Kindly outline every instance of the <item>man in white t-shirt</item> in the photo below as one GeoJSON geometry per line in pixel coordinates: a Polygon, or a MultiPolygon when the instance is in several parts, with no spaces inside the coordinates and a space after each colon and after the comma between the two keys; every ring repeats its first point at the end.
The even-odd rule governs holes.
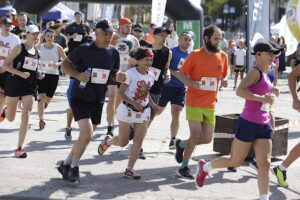
{"type": "Polygon", "coordinates": [[[234,85],[234,90],[236,89],[238,74],[240,73],[241,80],[243,79],[244,73],[246,69],[246,51],[244,47],[244,40],[240,39],[239,43],[239,47],[234,53],[234,70],[235,74],[234,85]]]}
{"type": "Polygon", "coordinates": [[[3,70],[2,71],[2,66],[4,62],[4,61],[8,55],[12,50],[14,47],[21,43],[19,37],[12,33],[10,31],[12,24],[12,23],[11,19],[5,17],[5,18],[2,19],[1,24],[0,43],[0,110],[2,110],[5,102],[5,91],[4,93],[6,79],[10,73],[3,70]]]}

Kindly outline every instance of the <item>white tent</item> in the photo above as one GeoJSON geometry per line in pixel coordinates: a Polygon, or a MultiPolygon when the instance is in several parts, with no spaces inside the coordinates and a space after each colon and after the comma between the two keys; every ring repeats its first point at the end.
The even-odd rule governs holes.
{"type": "Polygon", "coordinates": [[[62,3],[60,2],[48,11],[47,13],[43,14],[42,18],[45,19],[50,20],[54,20],[58,18],[63,19],[61,20],[66,20],[70,21],[74,19],[74,13],[75,11],[71,9],[62,3]]]}

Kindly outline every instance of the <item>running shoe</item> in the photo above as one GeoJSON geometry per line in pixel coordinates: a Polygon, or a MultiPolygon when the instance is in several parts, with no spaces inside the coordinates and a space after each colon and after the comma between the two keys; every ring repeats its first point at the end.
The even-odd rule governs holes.
{"type": "Polygon", "coordinates": [[[142,147],[139,154],[139,158],[145,160],[146,158],[146,157],[143,151],[143,149],[142,147]]]}
{"type": "Polygon", "coordinates": [[[5,118],[5,113],[6,107],[5,107],[2,112],[0,116],[0,122],[2,122],[5,118]]]}
{"type": "Polygon", "coordinates": [[[107,132],[106,135],[110,135],[108,136],[113,137],[114,135],[113,130],[114,132],[114,130],[113,126],[108,126],[107,132]]]}
{"type": "Polygon", "coordinates": [[[184,178],[193,180],[191,179],[194,179],[194,177],[191,173],[190,169],[187,167],[183,167],[185,168],[179,168],[178,172],[178,176],[184,178]]]}
{"type": "Polygon", "coordinates": [[[40,130],[44,129],[46,125],[46,124],[44,120],[40,120],[39,123],[40,130]]]}
{"type": "Polygon", "coordinates": [[[183,155],[184,149],[179,146],[179,144],[181,141],[182,140],[178,139],[176,141],[176,151],[175,158],[178,163],[182,163],[183,159],[183,155]]]}
{"type": "Polygon", "coordinates": [[[278,184],[283,187],[288,187],[288,183],[286,181],[287,177],[286,175],[286,171],[280,170],[279,166],[277,166],[272,169],[272,173],[276,176],[278,184]]]}
{"type": "Polygon", "coordinates": [[[107,140],[111,139],[110,138],[109,134],[108,136],[105,137],[105,138],[98,147],[98,153],[99,155],[103,155],[106,150],[111,146],[107,144],[107,140]]]}
{"type": "Polygon", "coordinates": [[[141,178],[141,176],[137,173],[136,173],[134,169],[126,169],[123,175],[125,178],[129,178],[136,179],[136,180],[141,178]]]}
{"type": "Polygon", "coordinates": [[[174,138],[173,137],[170,141],[169,145],[169,149],[172,150],[176,149],[176,139],[174,138]]]}
{"type": "Polygon", "coordinates": [[[26,158],[27,156],[27,154],[24,149],[20,148],[16,150],[15,151],[15,157],[20,158],[26,158]]]}
{"type": "Polygon", "coordinates": [[[70,171],[71,166],[69,165],[64,165],[63,162],[63,160],[60,165],[57,169],[62,176],[63,179],[66,180],[67,180],[69,171],[70,171]]]}
{"type": "Polygon", "coordinates": [[[199,187],[203,187],[204,183],[206,177],[210,175],[209,174],[203,170],[203,167],[206,162],[206,161],[202,159],[200,160],[199,161],[197,165],[196,179],[195,182],[196,180],[196,185],[199,187]]]}
{"type": "Polygon", "coordinates": [[[237,168],[235,167],[228,167],[228,169],[227,167],[228,171],[233,172],[237,172],[237,168]]]}
{"type": "Polygon", "coordinates": [[[71,134],[72,128],[68,128],[68,126],[65,131],[65,139],[68,141],[72,140],[72,135],[71,134]]]}
{"type": "Polygon", "coordinates": [[[67,175],[67,179],[68,181],[73,183],[78,182],[79,184],[80,180],[79,171],[79,167],[73,167],[72,169],[71,167],[67,175]]]}
{"type": "Polygon", "coordinates": [[[255,159],[252,159],[252,160],[249,164],[250,167],[256,171],[258,171],[258,167],[257,163],[255,159]]]}

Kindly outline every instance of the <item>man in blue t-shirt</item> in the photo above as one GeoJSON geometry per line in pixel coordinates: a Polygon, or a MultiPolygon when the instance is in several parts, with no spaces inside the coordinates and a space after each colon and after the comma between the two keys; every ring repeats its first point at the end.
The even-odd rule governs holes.
{"type": "Polygon", "coordinates": [[[74,49],[62,63],[63,70],[72,77],[74,77],[74,82],[71,91],[70,105],[74,115],[75,120],[78,122],[80,133],[78,139],[67,158],[62,162],[58,168],[64,179],[73,182],[79,182],[79,161],[87,146],[97,125],[101,123],[101,118],[103,105],[107,88],[107,83],[109,80],[120,81],[126,81],[126,74],[119,71],[120,60],[118,51],[114,47],[109,47],[113,34],[113,30],[106,20],[101,20],[96,25],[95,30],[96,38],[95,42],[83,44],[74,49]]]}
{"type": "MultiPolygon", "coordinates": [[[[178,132],[179,124],[179,116],[184,106],[185,100],[186,89],[184,84],[172,75],[170,82],[164,84],[161,94],[161,97],[158,104],[160,106],[159,110],[156,114],[161,114],[170,100],[171,104],[171,110],[172,120],[170,128],[171,132],[171,140],[169,144],[169,149],[175,149],[175,140],[178,132]]],[[[179,71],[180,68],[188,55],[188,49],[190,45],[191,41],[191,36],[189,32],[182,32],[180,35],[178,40],[179,42],[178,46],[171,49],[172,53],[172,58],[170,64],[170,70],[179,71]]]]}

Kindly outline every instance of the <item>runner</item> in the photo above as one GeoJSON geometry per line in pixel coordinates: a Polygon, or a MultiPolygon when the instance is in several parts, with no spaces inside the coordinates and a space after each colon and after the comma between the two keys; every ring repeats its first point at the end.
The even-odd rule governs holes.
{"type": "Polygon", "coordinates": [[[133,141],[133,144],[131,148],[129,161],[124,173],[124,177],[139,179],[142,177],[137,173],[135,172],[134,167],[136,161],[139,155],[141,149],[142,143],[147,131],[147,127],[150,115],[150,109],[149,105],[155,109],[159,108],[149,97],[149,93],[152,85],[153,85],[155,77],[149,70],[153,61],[153,57],[154,55],[151,49],[141,47],[135,50],[134,57],[137,62],[137,67],[130,68],[127,72],[127,78],[125,82],[120,85],[119,94],[123,101],[118,107],[116,116],[119,122],[119,135],[114,137],[111,140],[108,135],[98,147],[98,152],[101,156],[112,145],[124,147],[129,143],[129,134],[132,124],[135,134],[133,141]]]}
{"type": "Polygon", "coordinates": [[[235,136],[232,146],[231,156],[223,156],[210,162],[207,162],[201,159],[198,163],[197,168],[196,182],[197,186],[202,187],[205,179],[211,169],[223,168],[231,166],[236,167],[240,166],[245,160],[252,145],[253,145],[258,168],[258,184],[260,200],[269,200],[269,172],[271,161],[271,157],[272,143],[271,139],[273,130],[270,121],[270,114],[268,110],[270,104],[273,104],[274,98],[273,93],[278,96],[279,94],[279,90],[273,87],[266,73],[274,58],[274,54],[278,54],[280,51],[272,46],[268,41],[260,40],[254,45],[252,54],[255,55],[256,64],[243,80],[236,91],[237,95],[245,99],[246,101],[244,109],[239,118],[237,124],[235,136]]]}
{"type": "Polygon", "coordinates": [[[106,20],[100,20],[95,27],[96,38],[95,42],[82,44],[71,52],[71,53],[62,63],[62,67],[67,74],[74,78],[74,81],[71,94],[71,106],[75,119],[78,123],[80,132],[77,140],[67,158],[61,162],[58,171],[62,174],[62,178],[71,182],[80,182],[79,167],[79,161],[91,139],[94,130],[101,121],[102,110],[106,92],[108,79],[115,79],[116,73],[122,82],[125,80],[124,74],[118,72],[119,66],[119,55],[116,49],[109,47],[113,33],[113,29],[111,28],[106,20]]]}
{"type": "Polygon", "coordinates": [[[5,91],[7,103],[7,107],[2,111],[1,118],[5,118],[6,117],[9,122],[14,121],[16,113],[17,106],[19,99],[21,100],[23,107],[21,118],[21,122],[19,130],[19,137],[17,147],[15,151],[15,156],[19,158],[26,158],[27,154],[23,148],[22,149],[26,135],[29,121],[29,115],[32,109],[33,97],[37,98],[37,86],[36,81],[39,56],[38,50],[35,48],[35,44],[39,41],[39,30],[37,26],[33,25],[29,25],[27,28],[27,33],[26,35],[27,39],[25,43],[16,46],[8,56],[5,60],[3,65],[3,69],[11,73],[8,77],[6,83],[5,91]]]}
{"type": "MultiPolygon", "coordinates": [[[[175,149],[175,140],[178,132],[179,126],[179,117],[182,110],[184,106],[185,100],[186,89],[183,83],[173,76],[172,75],[169,83],[165,83],[162,89],[161,96],[159,103],[159,109],[157,115],[161,114],[164,110],[169,101],[171,104],[171,110],[172,120],[170,128],[171,134],[171,139],[169,145],[169,149],[175,149]]],[[[187,48],[188,50],[191,40],[191,35],[187,32],[182,32],[179,36],[178,42],[179,42],[178,46],[171,49],[172,53],[172,59],[170,63],[170,70],[178,71],[184,62],[184,61],[188,55],[187,48]]]]}
{"type": "Polygon", "coordinates": [[[197,50],[192,51],[185,61],[182,67],[180,68],[180,72],[172,71],[172,74],[188,86],[186,98],[186,119],[188,120],[190,131],[190,138],[184,141],[178,139],[176,142],[176,154],[175,158],[178,163],[182,163],[178,173],[180,177],[191,179],[195,179],[192,175],[188,166],[189,160],[196,145],[206,144],[211,142],[215,125],[215,107],[218,88],[220,84],[224,87],[227,87],[227,78],[226,80],[228,65],[227,54],[219,49],[221,38],[221,31],[218,27],[211,25],[204,29],[203,37],[205,42],[205,46],[197,50]]]}
{"type": "Polygon", "coordinates": [[[244,77],[244,73],[246,72],[246,51],[244,47],[244,40],[242,39],[240,39],[239,43],[239,47],[234,53],[234,73],[235,71],[234,85],[233,90],[237,89],[236,88],[238,76],[240,73],[240,77],[241,81],[242,81],[244,77]]]}
{"type": "Polygon", "coordinates": [[[45,74],[45,76],[43,79],[38,81],[38,93],[39,97],[38,106],[39,124],[40,130],[44,129],[46,124],[44,120],[44,110],[49,104],[54,94],[58,84],[59,76],[59,72],[58,67],[62,63],[58,61],[61,57],[63,60],[66,56],[61,46],[56,43],[54,43],[54,39],[55,31],[51,29],[46,29],[44,33],[44,37],[46,41],[46,43],[41,44],[39,50],[40,48],[41,63],[41,67],[39,67],[39,72],[45,74]]]}

